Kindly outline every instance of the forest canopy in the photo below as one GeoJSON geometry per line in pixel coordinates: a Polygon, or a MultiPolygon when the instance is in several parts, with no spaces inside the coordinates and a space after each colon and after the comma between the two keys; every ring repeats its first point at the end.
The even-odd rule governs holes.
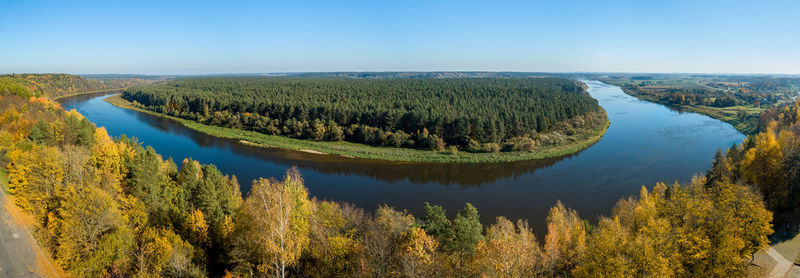
{"type": "Polygon", "coordinates": [[[153,111],[196,121],[206,124],[250,130],[272,135],[281,135],[293,138],[332,141],[343,140],[371,145],[441,150],[448,145],[477,151],[503,148],[507,150],[520,149],[509,145],[521,138],[535,138],[539,133],[557,130],[569,134],[582,127],[583,120],[591,122],[599,113],[600,107],[579,82],[556,78],[472,78],[370,79],[305,77],[209,77],[180,79],[159,84],[129,87],[123,94],[123,98],[153,111]]]}

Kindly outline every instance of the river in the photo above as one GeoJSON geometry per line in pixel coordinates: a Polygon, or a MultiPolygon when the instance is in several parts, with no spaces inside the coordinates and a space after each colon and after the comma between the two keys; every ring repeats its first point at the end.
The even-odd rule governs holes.
{"type": "Polygon", "coordinates": [[[618,87],[595,81],[585,81],[589,87],[588,91],[607,112],[611,125],[601,140],[583,151],[563,157],[536,161],[484,164],[396,163],[354,159],[254,147],[240,144],[235,140],[214,137],[191,130],[171,120],[116,107],[104,101],[110,95],[83,95],[59,100],[65,109],[75,109],[99,126],[104,126],[112,136],[126,135],[136,137],[146,145],[151,145],[164,157],[173,157],[178,163],[187,156],[205,163],[214,163],[223,173],[236,175],[245,194],[250,188],[250,181],[259,177],[281,177],[289,167],[297,166],[303,176],[311,195],[321,199],[349,202],[369,210],[385,204],[420,215],[424,201],[443,206],[451,217],[468,201],[477,207],[485,224],[494,222],[495,217],[502,215],[512,219],[528,219],[538,237],[544,233],[544,223],[548,209],[560,200],[568,207],[576,209],[583,218],[596,222],[599,215],[608,215],[616,202],[621,198],[637,194],[642,185],[652,187],[657,181],[688,182],[694,174],[705,173],[717,148],[727,149],[745,137],[730,125],[703,115],[675,111],[662,105],[639,100],[626,94],[618,87]]]}

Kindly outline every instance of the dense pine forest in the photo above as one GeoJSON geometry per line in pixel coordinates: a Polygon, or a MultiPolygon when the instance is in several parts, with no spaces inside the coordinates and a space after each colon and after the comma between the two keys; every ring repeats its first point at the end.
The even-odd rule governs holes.
{"type": "Polygon", "coordinates": [[[439,205],[422,204],[425,214],[416,216],[384,205],[371,213],[348,204],[317,200],[310,196],[299,171],[290,169],[282,179],[254,179],[252,189],[242,198],[237,177],[224,175],[213,165],[202,165],[188,158],[177,164],[129,137],[113,138],[74,111],[67,112],[48,97],[31,97],[5,93],[0,98],[0,160],[7,175],[3,189],[13,196],[15,203],[34,218],[35,237],[59,266],[72,275],[90,277],[202,277],[207,276],[266,277],[509,277],[532,276],[563,277],[655,276],[660,277],[742,277],[753,253],[768,246],[772,217],[767,207],[783,212],[797,206],[796,149],[800,118],[800,103],[776,109],[762,115],[770,130],[750,138],[718,157],[706,177],[697,177],[687,185],[659,183],[649,190],[643,187],[638,196],[620,200],[609,217],[585,219],[559,202],[550,209],[545,227],[530,227],[526,221],[498,217],[495,223],[480,223],[478,209],[468,204],[451,219],[439,205]],[[536,239],[532,229],[547,229],[544,238],[536,239]]]}
{"type": "Polygon", "coordinates": [[[350,141],[369,145],[441,150],[448,146],[478,152],[530,150],[536,144],[551,144],[558,139],[539,135],[546,132],[559,131],[562,136],[572,135],[581,129],[605,118],[596,102],[577,81],[553,78],[466,78],[372,79],[305,77],[211,77],[181,79],[153,85],[129,87],[123,94],[123,98],[150,110],[211,125],[251,130],[266,134],[322,141],[350,141]]]}

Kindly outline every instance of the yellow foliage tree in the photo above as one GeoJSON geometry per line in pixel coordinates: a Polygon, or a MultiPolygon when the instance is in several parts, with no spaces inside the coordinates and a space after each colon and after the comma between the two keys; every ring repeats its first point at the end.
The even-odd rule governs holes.
{"type": "Polygon", "coordinates": [[[542,257],[542,253],[534,236],[526,221],[519,220],[515,226],[512,222],[504,217],[498,217],[496,223],[488,228],[486,232],[486,239],[478,243],[477,252],[478,259],[483,265],[483,276],[490,277],[534,277],[543,275],[542,257]]]}
{"type": "Polygon", "coordinates": [[[307,191],[299,174],[296,169],[289,170],[281,183],[273,180],[260,179],[255,181],[249,194],[243,205],[242,216],[247,231],[242,233],[245,242],[253,248],[259,249],[257,253],[263,254],[264,258],[255,258],[259,271],[277,277],[287,277],[287,268],[297,262],[303,249],[309,243],[309,220],[311,212],[311,206],[307,191]]]}
{"type": "Polygon", "coordinates": [[[425,277],[432,276],[435,254],[437,246],[437,241],[431,237],[427,235],[423,229],[419,227],[413,227],[406,232],[402,234],[399,245],[400,251],[400,260],[402,267],[402,273],[404,277],[425,277]]]}
{"type": "Polygon", "coordinates": [[[741,172],[746,181],[759,188],[764,195],[770,207],[783,207],[788,204],[783,203],[788,199],[788,195],[783,178],[783,154],[781,147],[774,133],[770,132],[764,132],[757,135],[751,140],[755,141],[755,146],[747,151],[741,164],[741,172]]]}
{"type": "Polygon", "coordinates": [[[347,227],[347,222],[343,215],[340,205],[334,202],[324,201],[320,202],[314,201],[314,212],[311,218],[310,231],[310,239],[308,247],[308,255],[315,263],[306,266],[305,272],[313,276],[327,277],[356,272],[354,263],[359,241],[354,238],[355,230],[351,227],[347,227]]]}
{"type": "Polygon", "coordinates": [[[675,185],[668,187],[662,183],[657,184],[651,193],[643,188],[638,199],[629,198],[620,201],[614,209],[613,218],[602,218],[598,227],[590,236],[582,262],[578,264],[573,274],[579,277],[685,277],[689,276],[712,277],[744,276],[746,261],[754,253],[766,247],[768,243],[767,235],[772,233],[770,222],[772,217],[757,194],[748,186],[733,184],[724,180],[708,184],[701,178],[696,178],[687,186],[675,185]]]}
{"type": "Polygon", "coordinates": [[[187,230],[189,230],[194,242],[198,243],[203,244],[208,242],[208,225],[206,222],[205,217],[203,213],[200,209],[196,209],[188,216],[186,226],[187,230]]]}
{"type": "Polygon", "coordinates": [[[584,223],[579,217],[576,211],[566,208],[561,201],[557,201],[557,205],[550,209],[547,219],[547,233],[545,237],[544,248],[545,253],[544,260],[544,264],[552,276],[566,276],[575,267],[581,258],[585,250],[586,232],[584,223]]]}
{"type": "Polygon", "coordinates": [[[62,159],[61,154],[56,147],[38,146],[34,146],[32,150],[26,151],[19,149],[12,150],[8,155],[10,162],[8,166],[9,182],[10,192],[18,197],[17,204],[24,209],[33,212],[40,220],[42,224],[42,217],[46,216],[55,201],[57,196],[63,189],[63,183],[65,172],[62,166],[62,159]]]}
{"type": "Polygon", "coordinates": [[[12,136],[15,142],[23,141],[28,135],[28,129],[30,122],[24,119],[19,111],[12,105],[4,111],[0,116],[0,122],[3,126],[12,136]]]}
{"type": "Polygon", "coordinates": [[[603,218],[600,219],[596,232],[588,239],[585,258],[576,268],[574,272],[576,277],[634,277],[633,260],[626,251],[630,248],[628,236],[628,231],[620,223],[619,217],[609,218],[603,218]]]}
{"type": "Polygon", "coordinates": [[[113,141],[104,127],[95,128],[94,137],[95,144],[92,147],[90,162],[99,170],[96,174],[101,175],[102,187],[111,192],[122,192],[118,182],[125,176],[126,172],[123,162],[123,152],[127,147],[122,143],[118,143],[113,141]]]}
{"type": "Polygon", "coordinates": [[[401,253],[398,247],[403,234],[413,227],[414,223],[414,217],[405,211],[399,211],[389,206],[383,205],[378,208],[373,219],[367,228],[363,241],[362,264],[365,264],[362,268],[364,273],[374,277],[397,276],[402,264],[397,256],[401,253]]]}
{"type": "Polygon", "coordinates": [[[136,277],[149,277],[162,276],[174,251],[170,239],[163,234],[172,234],[172,231],[164,229],[157,229],[148,227],[138,236],[139,242],[134,253],[135,259],[136,277]]]}
{"type": "Polygon", "coordinates": [[[99,260],[105,265],[95,265],[90,263],[95,260],[88,260],[104,246],[101,242],[105,235],[121,227],[122,214],[112,196],[106,192],[90,184],[71,184],[66,187],[66,193],[61,203],[60,214],[63,220],[62,226],[63,230],[58,239],[58,261],[66,268],[78,273],[93,273],[110,266],[111,262],[104,260],[99,260]]]}
{"type": "Polygon", "coordinates": [[[663,217],[661,210],[664,206],[664,196],[666,184],[658,183],[651,194],[643,185],[640,192],[638,201],[631,198],[619,202],[614,210],[614,216],[630,233],[625,241],[627,244],[619,247],[621,252],[626,253],[633,265],[629,268],[633,270],[635,276],[644,276],[667,277],[674,275],[671,263],[674,258],[674,247],[671,238],[671,226],[669,220],[663,217]]]}

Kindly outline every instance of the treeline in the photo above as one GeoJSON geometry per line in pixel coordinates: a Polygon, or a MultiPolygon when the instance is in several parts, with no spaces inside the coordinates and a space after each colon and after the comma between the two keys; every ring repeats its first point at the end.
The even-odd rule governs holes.
{"type": "Polygon", "coordinates": [[[742,144],[733,146],[724,153],[720,151],[715,155],[713,167],[708,176],[709,180],[716,180],[739,183],[746,183],[755,186],[762,193],[769,208],[777,212],[784,212],[796,210],[800,205],[800,103],[795,102],[790,105],[775,107],[762,113],[759,130],[764,132],[748,137],[742,144]]]}
{"type": "Polygon", "coordinates": [[[792,77],[755,76],[724,76],[726,77],[715,78],[705,83],[706,86],[726,90],[732,89],[737,90],[742,89],[743,92],[758,95],[762,95],[766,96],[773,95],[786,95],[791,96],[797,93],[796,89],[800,86],[800,78],[792,77]]]}
{"type": "MultiPolygon", "coordinates": [[[[726,107],[744,105],[748,105],[758,101],[760,96],[750,95],[752,96],[745,96],[741,94],[731,93],[727,93],[720,91],[706,89],[688,88],[670,88],[652,89],[634,84],[626,84],[621,87],[627,91],[632,92],[637,95],[649,96],[663,103],[669,104],[692,105],[699,105],[715,107],[726,107]]],[[[774,99],[774,95],[769,96],[774,99]]]]}
{"type": "Polygon", "coordinates": [[[111,80],[102,80],[88,79],[80,76],[67,74],[10,74],[6,75],[0,75],[0,94],[12,94],[25,97],[38,96],[46,96],[54,98],[86,92],[127,87],[126,86],[148,84],[150,80],[139,78],[119,78],[111,80]]]}
{"type": "Polygon", "coordinates": [[[291,74],[285,76],[312,77],[333,77],[356,78],[375,78],[379,79],[386,78],[410,78],[414,79],[425,78],[479,78],[502,77],[520,77],[524,78],[535,77],[551,77],[560,76],[560,74],[546,73],[522,72],[470,72],[459,71],[455,72],[318,72],[291,74]]]}
{"type": "Polygon", "coordinates": [[[529,149],[525,145],[536,144],[539,133],[555,131],[570,135],[581,129],[603,124],[606,116],[601,113],[597,103],[579,83],[565,79],[547,78],[464,78],[442,79],[369,79],[270,77],[211,77],[173,80],[163,84],[129,87],[121,97],[150,110],[211,125],[251,130],[266,134],[305,139],[333,141],[343,140],[378,146],[384,146],[442,150],[448,145],[472,151],[491,151],[529,149]]]}
{"type": "Polygon", "coordinates": [[[595,227],[559,202],[548,213],[545,238],[538,240],[525,220],[512,221],[502,217],[488,227],[479,222],[479,210],[468,204],[451,219],[440,206],[424,204],[425,213],[418,218],[385,205],[370,213],[347,204],[311,199],[299,173],[290,169],[282,180],[257,179],[243,200],[236,177],[225,176],[213,166],[186,159],[179,166],[127,136],[114,140],[74,111],[66,112],[48,98],[24,98],[14,95],[0,96],[0,147],[10,189],[16,203],[36,218],[35,236],[60,266],[77,277],[191,277],[214,276],[263,277],[467,277],[570,276],[585,277],[640,276],[673,277],[742,276],[751,254],[767,246],[772,216],[754,188],[709,174],[710,179],[699,178],[686,185],[657,184],[652,190],[642,189],[638,197],[620,200],[609,218],[602,218],[595,227]]]}
{"type": "Polygon", "coordinates": [[[663,85],[656,81],[643,81],[636,84],[627,83],[623,85],[623,89],[636,95],[648,96],[662,103],[686,105],[700,105],[714,107],[724,107],[753,105],[757,107],[773,105],[781,101],[790,100],[797,95],[797,90],[800,85],[800,78],[773,78],[739,77],[737,78],[730,78],[704,83],[706,88],[695,88],[663,85]]]}

